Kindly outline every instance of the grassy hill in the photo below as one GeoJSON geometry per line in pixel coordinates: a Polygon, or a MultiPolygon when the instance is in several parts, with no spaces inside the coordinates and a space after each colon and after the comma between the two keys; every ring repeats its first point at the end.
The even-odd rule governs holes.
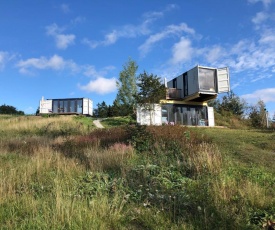
{"type": "Polygon", "coordinates": [[[67,116],[45,117],[19,116],[0,116],[0,229],[261,229],[262,224],[266,222],[268,218],[275,219],[275,132],[260,130],[217,128],[189,128],[177,126],[143,127],[123,125],[127,119],[109,120],[103,121],[108,128],[99,130],[94,127],[91,118],[67,116]]]}

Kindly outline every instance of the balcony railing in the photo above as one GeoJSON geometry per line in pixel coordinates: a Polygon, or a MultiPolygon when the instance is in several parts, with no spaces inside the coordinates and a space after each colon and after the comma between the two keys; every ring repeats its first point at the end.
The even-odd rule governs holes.
{"type": "Polygon", "coordinates": [[[168,88],[166,91],[166,99],[181,99],[182,97],[181,93],[181,89],[172,88],[168,88]]]}

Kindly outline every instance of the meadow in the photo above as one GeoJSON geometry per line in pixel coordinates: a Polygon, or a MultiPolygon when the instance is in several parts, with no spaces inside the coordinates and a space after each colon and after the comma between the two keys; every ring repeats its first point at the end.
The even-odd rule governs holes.
{"type": "Polygon", "coordinates": [[[143,127],[132,125],[129,118],[108,119],[102,122],[106,129],[96,129],[91,118],[76,116],[57,116],[49,117],[0,115],[0,229],[235,229],[262,229],[262,225],[269,219],[275,220],[275,131],[269,130],[214,128],[195,128],[176,126],[143,127]]]}

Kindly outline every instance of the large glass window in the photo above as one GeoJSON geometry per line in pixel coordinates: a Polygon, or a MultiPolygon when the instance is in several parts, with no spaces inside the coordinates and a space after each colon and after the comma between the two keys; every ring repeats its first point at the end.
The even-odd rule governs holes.
{"type": "Polygon", "coordinates": [[[163,123],[173,123],[181,125],[203,126],[207,125],[207,118],[206,107],[204,106],[181,105],[173,104],[175,105],[170,104],[170,105],[167,104],[162,106],[162,119],[163,123]]]}
{"type": "Polygon", "coordinates": [[[182,124],[182,107],[177,107],[179,106],[175,107],[175,120],[176,124],[182,124]]]}
{"type": "Polygon", "coordinates": [[[82,113],[82,100],[77,100],[77,113],[82,113]]]}
{"type": "Polygon", "coordinates": [[[65,100],[64,103],[64,113],[70,112],[69,111],[69,105],[68,100],[65,100]]]}
{"type": "Polygon", "coordinates": [[[64,113],[64,102],[65,101],[61,100],[59,102],[59,113],[64,113]]]}
{"type": "Polygon", "coordinates": [[[199,68],[199,86],[200,90],[205,91],[216,92],[215,87],[215,70],[213,69],[199,68]]]}
{"type": "Polygon", "coordinates": [[[163,106],[162,109],[162,123],[167,124],[168,124],[168,110],[167,106],[163,106]]]}
{"type": "Polygon", "coordinates": [[[83,103],[82,99],[54,99],[53,102],[53,113],[77,113],[82,114],[83,112],[83,103]]]}
{"type": "Polygon", "coordinates": [[[76,112],[76,107],[75,109],[76,105],[75,100],[70,100],[70,111],[68,111],[72,113],[76,112]]]}
{"type": "Polygon", "coordinates": [[[53,113],[58,113],[58,101],[54,100],[53,103],[53,113]]]}

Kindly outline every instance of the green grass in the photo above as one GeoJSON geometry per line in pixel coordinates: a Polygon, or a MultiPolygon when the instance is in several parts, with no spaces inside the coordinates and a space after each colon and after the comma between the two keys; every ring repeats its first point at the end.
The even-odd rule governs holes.
{"type": "Polygon", "coordinates": [[[130,117],[128,116],[126,117],[115,117],[103,119],[101,122],[103,126],[108,128],[113,127],[125,125],[127,125],[131,123],[132,123],[136,122],[130,117]]]}
{"type": "Polygon", "coordinates": [[[208,128],[199,130],[201,133],[211,139],[212,142],[219,146],[219,147],[224,154],[225,155],[233,159],[237,162],[246,165],[246,166],[255,165],[255,167],[263,167],[270,171],[275,172],[274,162],[270,159],[275,159],[275,132],[266,130],[251,130],[229,129],[221,129],[217,128],[211,129],[208,128]]]}
{"type": "Polygon", "coordinates": [[[0,117],[0,146],[0,229],[259,229],[268,218],[275,219],[275,169],[274,165],[275,133],[270,131],[211,128],[189,128],[177,126],[143,127],[127,126],[131,119],[127,118],[116,118],[103,121],[107,129],[94,129],[91,118],[62,116],[52,117],[0,117]]]}

